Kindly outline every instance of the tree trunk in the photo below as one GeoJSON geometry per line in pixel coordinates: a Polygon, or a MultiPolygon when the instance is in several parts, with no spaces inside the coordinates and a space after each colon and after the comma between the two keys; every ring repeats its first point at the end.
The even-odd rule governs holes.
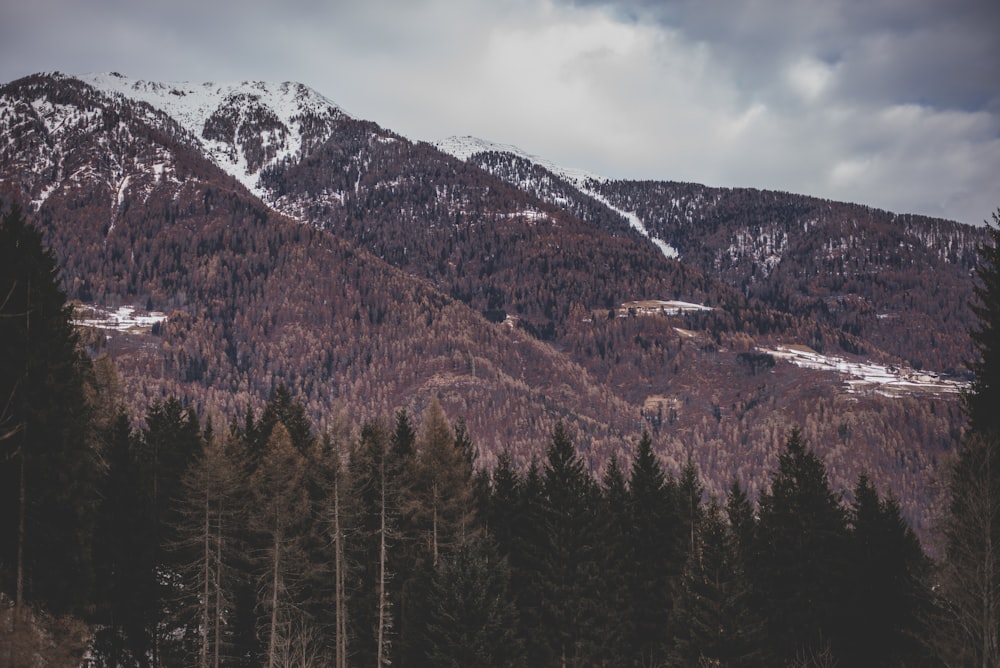
{"type": "MultiPolygon", "coordinates": [[[[23,443],[20,449],[19,480],[19,495],[17,549],[17,561],[15,607],[13,621],[15,628],[22,618],[24,602],[24,548],[26,528],[26,480],[25,447],[23,443]]],[[[24,430],[24,438],[27,439],[27,426],[24,430]]]]}
{"type": "Polygon", "coordinates": [[[276,668],[276,654],[278,638],[278,605],[279,597],[280,569],[281,542],[280,519],[276,513],[277,522],[275,527],[272,559],[273,565],[272,573],[271,614],[268,654],[268,668],[276,668]]]}
{"type": "Polygon", "coordinates": [[[380,468],[380,532],[379,565],[378,608],[377,655],[376,667],[380,668],[385,665],[384,644],[387,630],[386,626],[387,618],[386,583],[387,577],[386,512],[386,492],[385,488],[386,480],[384,456],[380,468]]]}
{"type": "Polygon", "coordinates": [[[438,548],[438,488],[436,482],[433,486],[432,499],[433,497],[432,506],[433,504],[432,516],[432,546],[433,564],[436,568],[438,564],[439,549],[438,548]]]}
{"type": "Polygon", "coordinates": [[[202,642],[199,655],[201,668],[208,668],[209,634],[211,626],[211,612],[210,607],[211,595],[211,519],[210,496],[209,489],[205,489],[203,515],[203,558],[202,575],[204,583],[202,602],[201,627],[200,633],[202,642]]]}
{"type": "Polygon", "coordinates": [[[222,542],[223,519],[222,506],[220,502],[218,517],[218,522],[216,538],[215,586],[214,633],[213,668],[220,668],[221,656],[222,596],[222,542]]]}
{"type": "Polygon", "coordinates": [[[335,574],[335,664],[336,668],[346,668],[347,644],[346,621],[344,553],[343,537],[340,522],[339,482],[339,471],[334,477],[334,541],[335,559],[334,564],[335,574]]]}

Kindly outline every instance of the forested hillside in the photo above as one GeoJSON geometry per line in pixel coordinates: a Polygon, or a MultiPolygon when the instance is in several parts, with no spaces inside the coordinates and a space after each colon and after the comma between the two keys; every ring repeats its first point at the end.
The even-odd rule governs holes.
{"type": "Polygon", "coordinates": [[[959,573],[961,535],[940,533],[941,518],[977,517],[962,504],[960,478],[985,467],[991,432],[961,396],[990,396],[989,364],[963,364],[992,354],[988,291],[990,231],[788,194],[671,183],[615,182],[572,173],[510,153],[448,154],[348,114],[297,84],[171,85],[100,76],[35,75],[0,88],[0,210],[3,214],[0,421],[3,549],[0,578],[9,663],[63,663],[88,642],[98,665],[694,665],[779,665],[797,661],[908,665],[956,647],[940,637],[960,605],[923,551],[959,573]],[[92,316],[121,309],[147,318],[121,327],[92,316]]]}
{"type": "Polygon", "coordinates": [[[960,368],[970,286],[967,248],[981,234],[948,222],[919,247],[879,213],[879,225],[857,223],[870,241],[864,253],[842,250],[852,263],[871,263],[871,272],[854,272],[850,286],[806,248],[829,247],[826,234],[862,209],[767,193],[728,194],[687,185],[689,221],[669,229],[654,223],[665,185],[574,181],[510,154],[474,154],[468,163],[349,115],[313,93],[290,84],[243,87],[130,82],[122,76],[90,77],[95,87],[63,75],[35,76],[4,86],[1,192],[22,205],[55,251],[69,296],[86,308],[113,309],[125,305],[164,313],[165,320],[150,330],[112,331],[91,328],[84,338],[93,355],[107,353],[121,374],[130,412],[141,417],[154,401],[177,395],[204,414],[225,422],[250,407],[260,411],[267,397],[282,382],[319,425],[333,412],[344,410],[357,422],[403,408],[419,413],[436,396],[452,415],[465,415],[484,463],[493,463],[506,446],[519,467],[542,454],[542,442],[558,419],[577,432],[590,471],[602,472],[610,454],[631,458],[625,443],[648,428],[662,460],[676,472],[690,456],[704,472],[708,489],[720,495],[733,474],[745,475],[754,494],[774,464],[788,430],[798,425],[830,465],[833,483],[847,489],[862,471],[901,500],[904,513],[921,534],[928,528],[936,498],[935,463],[953,447],[963,424],[955,394],[915,387],[886,395],[879,386],[848,386],[838,373],[801,369],[760,350],[802,344],[829,355],[847,355],[897,368],[912,364],[931,373],[960,368]],[[735,233],[755,249],[776,240],[761,231],[770,219],[798,241],[770,259],[748,250],[738,262],[719,264],[712,250],[735,233]],[[674,243],[682,259],[670,259],[621,215],[629,206],[645,219],[648,234],[674,243]],[[699,308],[675,311],[633,305],[675,299],[699,308]],[[899,263],[899,234],[911,247],[905,268],[890,270],[899,263]],[[694,206],[710,195],[721,201],[714,209],[694,206]],[[962,274],[939,272],[931,256],[962,274]],[[751,221],[757,228],[732,227],[728,220],[751,221]],[[820,222],[798,231],[802,215],[820,222]],[[914,271],[930,265],[936,280],[914,271]]]}

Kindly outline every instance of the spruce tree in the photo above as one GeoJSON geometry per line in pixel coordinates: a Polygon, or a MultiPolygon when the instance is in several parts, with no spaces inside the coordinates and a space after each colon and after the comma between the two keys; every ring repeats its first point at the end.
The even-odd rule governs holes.
{"type": "Polygon", "coordinates": [[[761,666],[758,628],[760,624],[750,606],[749,590],[745,574],[741,566],[732,527],[725,524],[721,509],[713,498],[696,528],[695,549],[689,554],[678,599],[674,628],[675,644],[672,650],[676,665],[761,666]]]}
{"type": "Polygon", "coordinates": [[[976,377],[963,399],[970,430],[965,436],[947,477],[948,505],[943,524],[945,556],[939,577],[939,591],[944,615],[940,643],[943,656],[959,656],[967,665],[1000,666],[1000,506],[1000,397],[1000,212],[999,208],[993,215],[993,226],[986,222],[991,242],[980,247],[980,264],[976,271],[977,283],[974,289],[977,302],[971,306],[980,323],[970,332],[980,357],[969,364],[976,377]]]}
{"type": "Polygon", "coordinates": [[[595,514],[596,530],[603,538],[596,543],[597,555],[603,575],[601,586],[605,628],[603,632],[607,649],[605,665],[630,665],[633,634],[633,613],[629,577],[626,566],[631,562],[631,547],[627,538],[627,524],[629,516],[627,483],[616,456],[611,456],[602,478],[600,505],[595,514]]]}
{"type": "Polygon", "coordinates": [[[436,567],[427,600],[424,645],[427,649],[424,665],[457,668],[470,666],[514,668],[526,665],[523,644],[518,634],[518,615],[509,590],[509,567],[489,540],[478,538],[464,544],[443,559],[436,567]]]}
{"type": "Polygon", "coordinates": [[[397,410],[394,430],[392,435],[391,446],[394,456],[398,460],[407,460],[415,454],[416,442],[416,434],[409,414],[405,408],[397,410]]]}
{"type": "Polygon", "coordinates": [[[352,654],[359,665],[378,666],[389,665],[393,659],[394,615],[390,589],[394,576],[393,550],[397,538],[398,490],[393,487],[391,472],[390,434],[380,422],[370,420],[362,427],[360,441],[351,453],[350,470],[352,493],[358,504],[358,514],[355,526],[358,538],[351,543],[351,561],[357,565],[349,603],[350,615],[348,623],[351,634],[352,654]]]}
{"type": "Polygon", "coordinates": [[[234,628],[231,624],[230,613],[235,605],[240,562],[238,536],[249,517],[243,494],[246,483],[233,456],[236,450],[231,437],[214,436],[206,429],[204,450],[186,472],[183,478],[171,548],[183,585],[177,593],[182,604],[174,621],[178,626],[190,628],[192,640],[188,660],[202,668],[217,667],[232,654],[234,628]]]}
{"type": "Polygon", "coordinates": [[[628,524],[629,554],[632,560],[626,570],[630,575],[630,587],[633,604],[633,645],[643,665],[653,665],[664,660],[666,650],[665,643],[670,635],[670,622],[675,592],[684,563],[682,547],[689,543],[689,536],[683,529],[676,501],[677,495],[676,484],[667,478],[653,448],[649,434],[644,432],[640,440],[631,469],[629,489],[630,518],[628,524]]]}
{"type": "Polygon", "coordinates": [[[155,573],[159,553],[153,526],[153,516],[149,497],[142,483],[137,453],[138,436],[132,432],[129,416],[121,408],[116,418],[102,433],[104,459],[107,470],[102,486],[101,501],[95,537],[96,588],[97,592],[95,621],[98,625],[94,642],[94,660],[98,666],[117,667],[143,666],[151,651],[156,623],[161,619],[158,608],[159,594],[155,573]]]}
{"type": "Polygon", "coordinates": [[[993,224],[985,223],[992,243],[982,245],[979,250],[980,262],[975,272],[977,280],[974,290],[976,301],[971,307],[978,320],[978,325],[970,333],[978,353],[978,358],[968,364],[975,376],[971,387],[964,397],[965,410],[971,431],[982,434],[1000,435],[1000,343],[1000,208],[992,214],[993,224]]]}
{"type": "Polygon", "coordinates": [[[277,422],[271,430],[267,452],[252,480],[253,508],[249,516],[251,528],[260,535],[262,548],[258,560],[259,599],[258,608],[262,613],[259,624],[265,655],[264,663],[269,668],[283,665],[299,639],[294,634],[311,621],[302,618],[298,603],[305,557],[302,543],[304,535],[303,525],[308,522],[309,504],[305,482],[305,458],[299,453],[283,423],[277,422]]]}
{"type": "Polygon", "coordinates": [[[84,386],[90,362],[79,346],[53,253],[45,248],[41,234],[28,223],[16,207],[0,218],[0,547],[0,570],[3,589],[12,593],[19,613],[26,602],[42,605],[55,612],[81,612],[91,603],[93,582],[92,539],[97,512],[100,465],[84,386]]]}
{"type": "Polygon", "coordinates": [[[514,542],[518,524],[521,518],[520,508],[521,498],[521,480],[513,465],[509,450],[503,450],[498,457],[497,465],[492,471],[490,493],[486,506],[482,511],[484,522],[489,533],[493,538],[501,555],[509,557],[515,548],[514,542]]]}
{"type": "Polygon", "coordinates": [[[609,638],[605,636],[609,611],[603,608],[608,594],[601,569],[603,562],[600,545],[606,538],[601,532],[599,489],[585,468],[564,425],[560,420],[553,430],[543,475],[542,524],[544,542],[535,583],[541,593],[542,632],[547,643],[549,660],[565,666],[597,665],[607,659],[609,638]]]}
{"type": "Polygon", "coordinates": [[[533,458],[518,489],[519,493],[511,523],[511,542],[509,555],[511,568],[511,589],[515,597],[521,622],[521,636],[524,640],[529,665],[547,665],[552,659],[551,650],[544,624],[543,605],[545,593],[539,585],[540,574],[545,570],[548,550],[548,540],[544,483],[539,463],[533,458]]]}
{"type": "Polygon", "coordinates": [[[882,500],[866,475],[858,478],[849,512],[850,528],[848,545],[849,575],[848,587],[850,613],[845,636],[845,646],[841,652],[841,660],[852,665],[866,664],[876,666],[913,665],[927,654],[925,621],[928,611],[929,593],[925,591],[923,581],[929,570],[929,563],[917,538],[900,514],[899,504],[891,496],[882,500]]]}
{"type": "Polygon", "coordinates": [[[803,655],[819,655],[829,648],[836,652],[842,640],[848,611],[845,605],[846,520],[837,495],[831,490],[823,462],[807,449],[798,428],[792,430],[773,476],[770,490],[761,495],[757,548],[753,556],[752,574],[760,594],[759,602],[766,617],[767,631],[775,661],[789,661],[803,655]]]}

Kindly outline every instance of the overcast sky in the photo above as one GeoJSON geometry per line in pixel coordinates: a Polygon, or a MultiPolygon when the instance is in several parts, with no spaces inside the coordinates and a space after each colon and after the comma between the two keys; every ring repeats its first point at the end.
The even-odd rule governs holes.
{"type": "Polygon", "coordinates": [[[980,224],[1000,205],[1000,2],[993,0],[360,0],[0,0],[0,80],[6,82],[34,72],[58,70],[70,74],[117,71],[131,77],[167,81],[293,80],[309,85],[351,113],[414,139],[429,140],[465,134],[515,146],[560,164],[611,177],[692,181],[709,185],[771,188],[980,224]]]}

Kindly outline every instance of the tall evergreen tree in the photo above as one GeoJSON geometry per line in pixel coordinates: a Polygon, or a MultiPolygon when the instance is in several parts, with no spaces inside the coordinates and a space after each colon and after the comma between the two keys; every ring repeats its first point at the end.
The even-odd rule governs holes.
{"type": "Polygon", "coordinates": [[[515,548],[514,543],[518,524],[522,517],[520,510],[521,498],[521,479],[514,467],[509,450],[504,450],[499,455],[496,467],[492,470],[490,494],[486,506],[481,511],[486,527],[493,538],[501,555],[509,557],[515,548]]]}
{"type": "Polygon", "coordinates": [[[488,540],[476,539],[464,544],[447,556],[436,566],[427,601],[424,645],[427,649],[426,666],[461,668],[468,666],[515,668],[526,665],[523,644],[517,633],[518,625],[517,611],[508,588],[509,572],[507,564],[488,540]]]}
{"type": "Polygon", "coordinates": [[[243,495],[246,485],[241,469],[233,458],[236,451],[231,437],[215,436],[206,429],[204,450],[184,475],[171,548],[184,586],[180,588],[179,597],[183,604],[174,622],[180,627],[189,627],[192,641],[188,660],[202,668],[218,668],[231,654],[233,630],[229,613],[235,607],[239,548],[237,539],[249,516],[243,495]]]}
{"type": "Polygon", "coordinates": [[[1000,398],[1000,212],[999,208],[993,215],[993,225],[987,224],[991,243],[981,246],[975,291],[977,302],[971,306],[980,323],[970,332],[980,357],[969,364],[976,377],[964,398],[964,405],[970,428],[963,441],[947,478],[949,501],[943,525],[945,557],[939,577],[939,590],[944,610],[942,650],[946,656],[960,654],[966,665],[1000,666],[1000,507],[1000,398]]]}
{"type": "Polygon", "coordinates": [[[682,550],[685,562],[696,549],[696,536],[702,515],[702,497],[704,493],[704,489],[697,472],[693,459],[689,456],[683,469],[677,487],[677,509],[681,521],[679,537],[683,544],[682,550]]]}
{"type": "Polygon", "coordinates": [[[41,234],[30,225],[16,207],[0,218],[0,547],[0,573],[4,576],[3,588],[14,595],[18,614],[26,601],[42,605],[55,612],[82,611],[92,599],[93,573],[91,543],[96,519],[100,465],[84,386],[90,362],[80,348],[59,278],[55,256],[44,247],[41,234]]]}
{"type": "Polygon", "coordinates": [[[924,590],[923,582],[930,567],[917,538],[900,514],[899,504],[891,497],[882,500],[867,476],[861,475],[854,489],[854,500],[849,509],[850,531],[848,545],[849,574],[848,589],[850,613],[841,656],[843,661],[852,665],[890,666],[918,664],[927,653],[925,621],[928,611],[929,593],[924,590]]]}
{"type": "Polygon", "coordinates": [[[251,482],[254,499],[254,508],[250,515],[251,527],[262,536],[258,575],[260,585],[258,607],[264,614],[260,624],[267,668],[283,665],[296,639],[292,634],[309,621],[302,619],[298,604],[299,585],[304,567],[303,538],[302,524],[307,522],[309,505],[305,482],[305,458],[299,453],[283,423],[277,422],[271,430],[267,452],[251,482]]]}
{"type": "Polygon", "coordinates": [[[391,446],[394,456],[398,460],[407,460],[414,455],[416,447],[416,433],[409,414],[405,408],[397,410],[394,430],[392,435],[391,446]]]}
{"type": "Polygon", "coordinates": [[[631,470],[629,489],[630,517],[628,524],[628,538],[632,560],[627,571],[631,574],[630,583],[633,605],[634,646],[643,665],[653,665],[663,661],[666,653],[665,642],[670,636],[670,621],[675,592],[683,566],[685,552],[680,548],[689,542],[689,536],[684,533],[676,502],[677,494],[676,482],[668,479],[652,447],[652,441],[648,433],[644,432],[638,446],[631,470]]]}
{"type": "Polygon", "coordinates": [[[543,497],[542,512],[544,544],[536,584],[540,592],[543,629],[549,651],[549,660],[563,666],[580,666],[599,665],[607,659],[607,637],[602,635],[608,612],[603,606],[606,595],[599,544],[605,537],[599,532],[600,496],[597,486],[585,468],[564,425],[560,420],[553,430],[543,475],[543,497]]]}
{"type": "Polygon", "coordinates": [[[538,585],[539,575],[545,567],[548,545],[544,483],[539,463],[533,458],[518,489],[519,494],[511,524],[512,528],[509,557],[511,566],[511,588],[517,603],[521,624],[521,636],[525,642],[525,649],[529,665],[548,665],[551,661],[551,650],[546,633],[539,631],[545,628],[543,609],[544,592],[538,585]]]}
{"type": "Polygon", "coordinates": [[[768,491],[761,495],[758,541],[751,572],[759,591],[775,661],[784,662],[802,655],[817,655],[829,648],[836,652],[842,640],[848,612],[845,605],[846,520],[838,498],[831,490],[824,465],[818,457],[806,449],[798,428],[792,430],[768,491]]]}
{"type": "Polygon", "coordinates": [[[726,525],[717,502],[713,499],[697,525],[694,550],[689,554],[678,599],[674,631],[676,642],[672,651],[677,665],[761,666],[759,622],[750,606],[749,588],[740,563],[732,527],[726,525]]]}
{"type": "Polygon", "coordinates": [[[600,503],[595,514],[596,525],[595,529],[599,537],[596,546],[602,574],[601,599],[605,623],[604,637],[607,650],[604,665],[624,666],[631,665],[631,643],[634,637],[631,592],[627,569],[632,557],[631,546],[626,538],[629,513],[627,484],[617,458],[612,456],[602,477],[602,483],[600,503]]]}
{"type": "Polygon", "coordinates": [[[965,411],[972,431],[983,434],[1000,435],[1000,333],[1000,207],[993,214],[993,225],[986,224],[992,243],[982,245],[979,250],[980,263],[976,271],[977,282],[974,288],[976,302],[971,307],[978,320],[978,326],[969,332],[978,351],[978,358],[968,364],[975,376],[968,392],[964,395],[965,411]]]}
{"type": "Polygon", "coordinates": [[[941,625],[940,651],[943,656],[958,661],[958,665],[981,666],[1000,666],[1000,440],[980,433],[971,433],[964,441],[948,478],[949,502],[943,529],[946,553],[939,577],[939,590],[945,615],[945,623],[941,625]]]}
{"type": "Polygon", "coordinates": [[[353,590],[349,602],[353,655],[359,664],[379,667],[390,664],[393,657],[394,619],[390,588],[393,577],[390,552],[397,536],[397,490],[392,487],[390,441],[390,434],[380,422],[370,421],[362,426],[360,442],[351,454],[350,470],[354,496],[358,504],[358,516],[355,524],[358,537],[352,546],[352,561],[357,567],[353,590]]]}
{"type": "Polygon", "coordinates": [[[126,667],[147,665],[156,624],[160,619],[158,586],[155,578],[158,553],[150,499],[142,483],[137,453],[138,436],[132,432],[129,416],[121,408],[116,418],[103,432],[104,459],[107,471],[102,487],[101,502],[95,538],[95,554],[97,592],[95,621],[98,625],[94,643],[94,659],[98,666],[126,667]]]}

